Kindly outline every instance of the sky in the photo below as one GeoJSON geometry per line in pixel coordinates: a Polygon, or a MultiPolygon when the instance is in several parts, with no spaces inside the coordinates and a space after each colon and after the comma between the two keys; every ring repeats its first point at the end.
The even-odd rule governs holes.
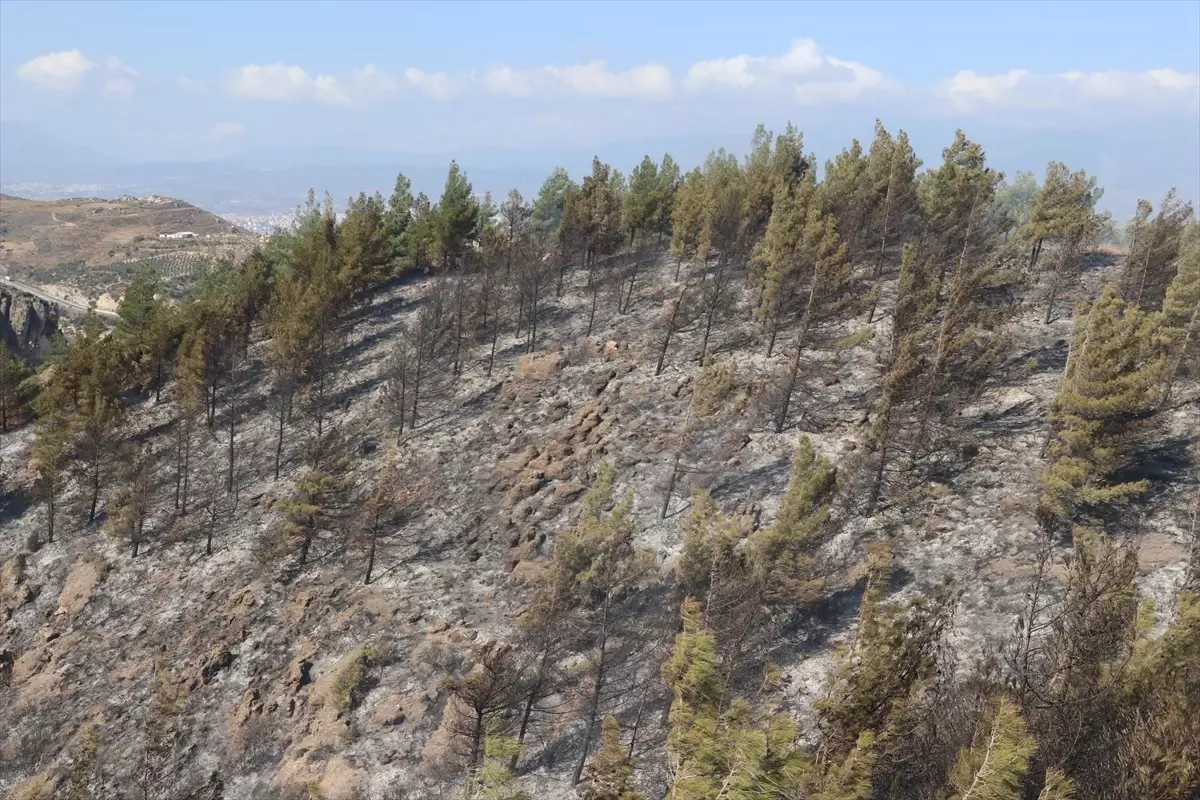
{"type": "Polygon", "coordinates": [[[1050,157],[1077,163],[1116,185],[1118,196],[1165,191],[1172,183],[1193,200],[1200,194],[1200,2],[885,2],[447,3],[23,2],[0,0],[0,119],[32,123],[56,138],[132,160],[197,160],[323,148],[415,154],[501,151],[510,158],[551,159],[560,151],[635,153],[640,145],[677,149],[685,165],[719,145],[743,151],[757,121],[776,129],[794,121],[820,159],[830,158],[854,136],[869,142],[875,118],[910,131],[920,155],[934,161],[959,127],[980,141],[1000,168],[1043,170],[1050,157]]]}

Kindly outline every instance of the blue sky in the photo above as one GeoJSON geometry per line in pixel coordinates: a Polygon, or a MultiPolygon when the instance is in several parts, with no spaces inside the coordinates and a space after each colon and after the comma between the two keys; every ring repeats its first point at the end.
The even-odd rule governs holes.
{"type": "Polygon", "coordinates": [[[869,137],[874,117],[909,130],[927,161],[962,127],[984,144],[1000,168],[1042,170],[1049,157],[1075,162],[1118,184],[1118,194],[1161,193],[1173,182],[1194,199],[1200,187],[1200,2],[664,3],[77,3],[0,1],[0,119],[32,123],[63,140],[133,159],[199,159],[293,148],[327,147],[439,154],[499,148],[535,156],[563,151],[635,152],[638,145],[678,146],[686,163],[713,146],[743,147],[755,123],[797,122],[820,157],[830,157],[853,136],[869,137]]]}

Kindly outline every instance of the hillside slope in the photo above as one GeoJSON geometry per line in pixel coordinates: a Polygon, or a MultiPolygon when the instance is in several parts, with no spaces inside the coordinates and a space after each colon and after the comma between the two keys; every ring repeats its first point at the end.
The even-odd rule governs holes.
{"type": "MultiPolygon", "coordinates": [[[[637,540],[654,554],[656,569],[669,576],[679,555],[692,489],[707,488],[720,507],[764,526],[775,517],[799,434],[808,434],[819,452],[849,464],[861,438],[890,322],[874,321],[875,336],[845,352],[813,350],[792,425],[775,434],[764,406],[763,377],[788,366],[787,353],[765,357],[765,343],[749,311],[750,291],[738,295],[739,310],[714,326],[713,351],[733,366],[734,411],[678,449],[699,372],[700,331],[680,332],[657,376],[654,323],[677,290],[676,265],[661,256],[639,281],[625,314],[605,295],[590,336],[586,275],[577,272],[547,314],[532,354],[509,332],[501,337],[494,372],[488,376],[489,346],[475,343],[457,380],[430,396],[416,427],[399,435],[386,409],[385,370],[402,330],[428,301],[426,280],[394,282],[344,323],[331,426],[345,434],[351,476],[363,486],[393,457],[419,500],[380,544],[373,583],[362,585],[368,552],[360,535],[317,537],[307,567],[296,569],[290,544],[280,551],[281,506],[300,474],[302,430],[289,430],[281,478],[272,476],[276,423],[262,379],[239,404],[235,502],[222,500],[228,440],[224,402],[198,456],[194,511],[175,522],[171,512],[172,403],[140,401],[128,435],[152,449],[157,480],[147,542],[136,558],[87,518],[76,490],[57,540],[30,551],[26,543],[43,522],[44,506],[9,494],[0,539],[0,670],[8,685],[0,697],[0,791],[39,775],[64,775],[89,725],[110,776],[131,775],[167,686],[179,721],[170,797],[214,797],[217,775],[229,798],[308,797],[312,785],[326,798],[448,797],[457,779],[440,726],[454,684],[494,641],[510,640],[557,539],[579,514],[579,499],[606,458],[616,470],[616,496],[631,490],[637,540]]],[[[1059,382],[1073,323],[1068,315],[1042,325],[1040,308],[1025,308],[1012,326],[1013,339],[980,400],[962,413],[975,448],[963,468],[907,498],[866,512],[857,498],[838,507],[839,530],[826,549],[829,597],[798,621],[777,630],[769,657],[784,668],[785,708],[802,716],[830,672],[832,650],[857,613],[866,542],[887,538],[898,558],[890,591],[899,599],[951,580],[962,594],[950,639],[964,665],[1008,633],[1028,586],[1040,539],[1034,515],[1048,404],[1059,382]]],[[[1168,410],[1154,448],[1154,491],[1141,509],[1139,582],[1162,607],[1181,575],[1188,547],[1189,452],[1200,440],[1200,406],[1186,401],[1168,410]]],[[[564,693],[537,720],[517,770],[534,798],[567,798],[580,732],[574,694],[564,693]]],[[[647,796],[661,796],[663,727],[668,696],[646,687],[647,713],[629,696],[618,701],[628,715],[637,710],[647,796]]],[[[0,437],[4,464],[25,464],[32,433],[26,429],[0,437]]],[[[1091,268],[1075,292],[1090,297],[1116,266],[1091,268]]],[[[245,375],[262,378],[267,342],[253,343],[245,375]]],[[[653,665],[638,686],[661,686],[653,665]]],[[[654,629],[652,602],[645,610],[646,630],[654,629]]],[[[670,620],[662,627],[664,644],[676,630],[670,620]]],[[[1177,396],[1195,397],[1190,383],[1177,396]]]]}
{"type": "Polygon", "coordinates": [[[39,201],[4,195],[0,197],[0,271],[35,284],[65,284],[81,289],[95,298],[103,289],[116,288],[121,274],[144,262],[166,265],[184,264],[188,259],[244,249],[254,238],[230,222],[186,202],[163,197],[103,199],[81,198],[50,201],[39,201]]]}

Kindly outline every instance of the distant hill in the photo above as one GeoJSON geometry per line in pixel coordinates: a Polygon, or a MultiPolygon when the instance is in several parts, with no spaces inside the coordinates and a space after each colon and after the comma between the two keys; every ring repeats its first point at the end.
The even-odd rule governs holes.
{"type": "Polygon", "coordinates": [[[3,166],[3,179],[6,184],[27,181],[77,181],[82,174],[95,170],[121,166],[122,160],[90,148],[66,143],[48,134],[38,127],[17,121],[2,121],[0,125],[0,162],[3,166]]]}
{"type": "Polygon", "coordinates": [[[62,280],[71,276],[53,274],[65,268],[90,271],[105,267],[126,266],[190,252],[198,255],[243,244],[251,239],[247,232],[224,219],[198,207],[176,199],[155,196],[146,198],[123,197],[113,200],[78,198],[49,201],[33,200],[0,194],[0,267],[6,273],[23,276],[39,283],[62,280]]]}

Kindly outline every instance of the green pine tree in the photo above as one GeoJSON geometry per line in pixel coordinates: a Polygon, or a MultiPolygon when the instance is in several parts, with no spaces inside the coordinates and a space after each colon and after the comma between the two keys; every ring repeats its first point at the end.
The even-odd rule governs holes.
{"type": "Polygon", "coordinates": [[[1023,796],[1023,782],[1036,744],[1016,706],[1008,698],[1001,697],[993,702],[989,714],[984,717],[969,747],[962,749],[949,781],[955,790],[951,800],[1020,800],[1023,796]]]}
{"type": "Polygon", "coordinates": [[[1112,477],[1135,457],[1134,443],[1140,420],[1150,411],[1158,398],[1166,360],[1158,343],[1157,319],[1118,299],[1110,288],[1089,307],[1080,308],[1066,370],[1051,408],[1051,438],[1047,451],[1049,465],[1044,473],[1039,513],[1045,524],[1074,520],[1104,506],[1121,503],[1143,493],[1149,485],[1145,479],[1114,481],[1112,477]]]}
{"type": "Polygon", "coordinates": [[[823,579],[816,573],[815,554],[824,540],[831,511],[828,502],[835,487],[836,469],[828,459],[817,455],[808,437],[800,436],[793,459],[789,483],[775,520],[771,526],[754,534],[749,541],[749,558],[756,578],[766,589],[767,597],[784,604],[808,601],[818,596],[823,588],[823,579]]]}
{"type": "Polygon", "coordinates": [[[672,655],[662,666],[663,678],[673,692],[666,746],[675,765],[668,793],[670,800],[783,800],[794,795],[807,775],[811,760],[796,743],[797,727],[787,716],[773,711],[768,705],[757,708],[743,698],[728,698],[713,635],[707,628],[698,602],[689,598],[683,605],[683,631],[677,635],[672,655]]]}
{"type": "Polygon", "coordinates": [[[451,269],[460,266],[468,248],[478,237],[479,205],[472,192],[472,186],[456,161],[451,161],[444,189],[433,217],[434,240],[443,266],[451,269]]]}
{"type": "Polygon", "coordinates": [[[622,221],[624,229],[628,233],[630,246],[634,244],[639,234],[644,235],[651,230],[658,213],[658,207],[662,191],[658,173],[658,166],[648,155],[630,172],[629,187],[623,198],[622,221]]]}
{"type": "Polygon", "coordinates": [[[620,727],[615,717],[607,716],[603,722],[600,743],[596,753],[585,769],[583,779],[576,789],[579,800],[644,800],[634,788],[629,754],[621,739],[620,727]]]}
{"type": "Polygon", "coordinates": [[[1119,284],[1121,297],[1147,311],[1160,310],[1169,285],[1176,271],[1176,262],[1190,224],[1194,225],[1195,219],[1192,205],[1179,200],[1173,188],[1163,200],[1156,215],[1152,219],[1153,207],[1146,200],[1139,200],[1136,214],[1129,227],[1130,249],[1119,284]]]}
{"type": "Polygon", "coordinates": [[[1051,162],[1047,168],[1045,178],[1032,208],[1029,222],[1022,232],[1022,238],[1030,248],[1028,269],[1031,274],[1036,274],[1043,249],[1047,243],[1058,249],[1040,271],[1046,273],[1046,307],[1044,322],[1049,323],[1053,317],[1054,306],[1060,291],[1068,282],[1077,278],[1084,254],[1091,245],[1099,229],[1099,218],[1094,209],[1103,192],[1096,187],[1096,179],[1082,170],[1073,172],[1062,162],[1051,162]]]}
{"type": "Polygon", "coordinates": [[[46,524],[47,542],[54,542],[60,498],[65,488],[71,451],[70,419],[67,408],[68,394],[61,381],[53,378],[39,396],[35,404],[37,419],[34,429],[34,439],[31,451],[30,467],[35,477],[35,484],[39,494],[46,504],[46,524]]]}
{"type": "Polygon", "coordinates": [[[1162,327],[1168,342],[1168,359],[1163,396],[1164,404],[1169,399],[1174,383],[1180,374],[1194,375],[1200,372],[1200,227],[1191,225],[1180,249],[1176,274],[1167,288],[1162,308],[1162,327]]]}
{"type": "Polygon", "coordinates": [[[32,374],[23,361],[11,352],[6,342],[0,341],[0,432],[8,432],[10,422],[14,422],[27,404],[27,391],[22,387],[26,379],[32,374]]]}

